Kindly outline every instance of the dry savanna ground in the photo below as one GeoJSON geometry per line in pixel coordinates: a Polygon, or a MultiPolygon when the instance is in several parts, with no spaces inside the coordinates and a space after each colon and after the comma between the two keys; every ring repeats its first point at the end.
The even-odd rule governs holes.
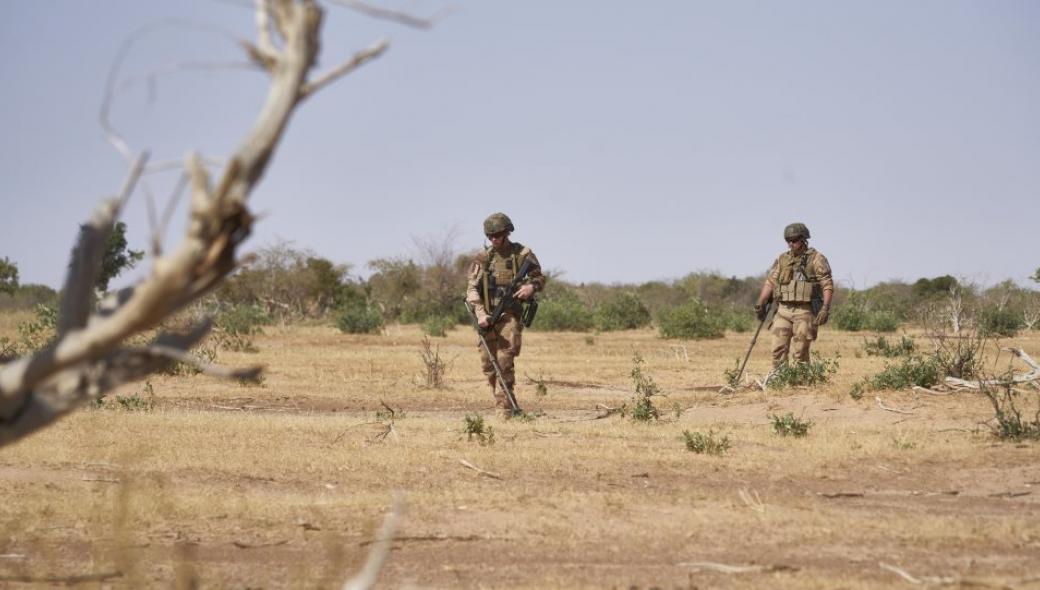
{"type": "MultiPolygon", "coordinates": [[[[824,330],[817,350],[828,358],[840,354],[840,369],[829,384],[817,387],[721,394],[713,389],[749,343],[748,333],[680,345],[648,330],[594,335],[528,332],[519,362],[518,397],[533,419],[505,421],[494,416],[480,373],[473,334],[461,328],[433,341],[449,364],[446,389],[424,388],[417,326],[390,327],[384,335],[348,336],[324,326],[269,327],[256,341],[259,353],[220,352],[218,361],[231,365],[261,363],[268,368],[263,384],[246,386],[202,376],[157,376],[107,396],[138,396],[154,404],[151,410],[83,409],[49,429],[0,451],[0,586],[15,588],[70,584],[88,587],[336,588],[363,563],[386,511],[400,497],[405,511],[379,582],[380,587],[649,588],[861,588],[929,586],[1040,588],[1040,444],[998,442],[980,423],[994,416],[988,399],[974,393],[935,396],[903,391],[871,393],[856,401],[848,395],[853,383],[884,368],[885,360],[862,354],[863,335],[824,330]],[[635,354],[661,388],[659,422],[640,423],[600,410],[630,401],[635,354]],[[727,436],[732,446],[720,457],[693,453],[684,446],[683,430],[727,436]],[[788,412],[814,423],[804,439],[775,435],[769,415],[788,412]],[[493,445],[463,435],[465,415],[482,414],[493,431],[493,445]],[[383,404],[393,409],[392,431],[383,404]],[[541,396],[532,379],[547,385],[541,396]]],[[[767,342],[760,342],[749,367],[760,376],[768,366],[767,342]]],[[[1040,358],[1040,338],[1034,333],[1009,341],[1040,358]]],[[[1010,360],[991,351],[990,365],[998,372],[1010,360]]],[[[12,319],[0,326],[10,336],[12,319]]]]}

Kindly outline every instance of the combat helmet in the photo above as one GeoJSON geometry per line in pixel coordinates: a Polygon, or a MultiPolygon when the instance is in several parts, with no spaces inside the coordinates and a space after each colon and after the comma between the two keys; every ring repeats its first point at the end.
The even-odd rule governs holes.
{"type": "Polygon", "coordinates": [[[810,234],[809,230],[805,224],[798,222],[792,223],[786,226],[784,230],[784,239],[787,240],[793,239],[797,237],[801,237],[804,239],[810,239],[810,234]]]}
{"type": "Polygon", "coordinates": [[[513,223],[507,215],[500,212],[489,215],[483,222],[483,227],[485,235],[491,235],[506,231],[512,232],[514,229],[513,223]]]}

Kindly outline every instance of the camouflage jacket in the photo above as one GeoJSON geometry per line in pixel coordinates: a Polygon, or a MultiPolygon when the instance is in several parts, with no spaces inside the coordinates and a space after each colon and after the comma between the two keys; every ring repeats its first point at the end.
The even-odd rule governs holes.
{"type": "Polygon", "coordinates": [[[478,318],[488,315],[498,302],[501,294],[499,291],[510,284],[516,271],[528,260],[532,262],[526,278],[521,284],[532,284],[536,292],[543,290],[546,280],[539,263],[531,249],[519,243],[509,242],[504,253],[488,248],[478,254],[473,262],[468,276],[466,296],[466,301],[473,306],[478,318]]]}
{"type": "Polygon", "coordinates": [[[800,256],[794,256],[788,251],[783,253],[774,261],[767,277],[766,283],[775,289],[780,286],[790,283],[804,261],[805,274],[809,282],[818,283],[821,291],[833,291],[834,287],[831,268],[828,261],[824,255],[813,248],[809,248],[800,256]]]}

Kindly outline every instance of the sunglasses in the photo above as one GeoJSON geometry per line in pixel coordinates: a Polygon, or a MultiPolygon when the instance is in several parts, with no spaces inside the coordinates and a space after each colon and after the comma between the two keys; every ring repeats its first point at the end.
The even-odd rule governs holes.
{"type": "Polygon", "coordinates": [[[797,243],[803,241],[803,238],[799,237],[798,237],[790,239],[786,239],[786,242],[790,244],[797,243]]]}
{"type": "Polygon", "coordinates": [[[502,231],[504,232],[500,232],[493,234],[487,234],[486,236],[489,240],[498,239],[504,238],[507,234],[509,232],[502,231]]]}

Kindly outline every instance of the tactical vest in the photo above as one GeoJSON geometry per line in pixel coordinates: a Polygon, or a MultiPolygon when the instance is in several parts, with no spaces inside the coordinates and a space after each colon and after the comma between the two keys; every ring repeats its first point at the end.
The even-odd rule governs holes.
{"type": "MultiPolygon", "coordinates": [[[[503,256],[492,248],[488,248],[486,252],[483,274],[483,301],[486,310],[491,311],[498,305],[505,291],[509,286],[530,250],[514,242],[511,254],[503,256]]],[[[521,304],[517,300],[514,307],[519,308],[521,304]]],[[[518,312],[518,308],[510,311],[518,312]]]]}
{"type": "Polygon", "coordinates": [[[808,303],[822,296],[821,288],[814,270],[809,263],[809,258],[816,251],[808,250],[798,258],[786,252],[779,258],[778,295],[779,301],[794,303],[808,303]]]}

